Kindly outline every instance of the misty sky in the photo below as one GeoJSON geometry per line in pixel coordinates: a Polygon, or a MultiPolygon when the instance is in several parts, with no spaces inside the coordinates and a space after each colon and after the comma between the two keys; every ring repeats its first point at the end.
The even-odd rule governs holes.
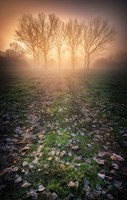
{"type": "Polygon", "coordinates": [[[40,12],[51,13],[55,13],[55,14],[60,16],[60,18],[64,20],[64,19],[75,18],[87,20],[97,16],[100,16],[109,20],[110,23],[115,25],[118,31],[117,39],[116,44],[117,42],[117,48],[121,50],[121,48],[126,48],[127,44],[127,29],[126,25],[127,15],[127,1],[125,0],[118,0],[120,1],[114,0],[20,0],[5,0],[0,2],[0,50],[4,50],[8,47],[9,43],[14,41],[14,32],[16,28],[18,21],[19,17],[24,13],[29,13],[36,14],[40,12]]]}

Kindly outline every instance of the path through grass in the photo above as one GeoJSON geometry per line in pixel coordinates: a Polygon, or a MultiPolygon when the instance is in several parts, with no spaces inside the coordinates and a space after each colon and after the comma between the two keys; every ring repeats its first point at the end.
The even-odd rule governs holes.
{"type": "Polygon", "coordinates": [[[121,113],[126,111],[126,106],[124,100],[124,96],[117,98],[120,87],[120,83],[118,88],[112,84],[111,80],[103,78],[97,78],[94,76],[85,77],[80,74],[66,73],[56,74],[50,73],[40,77],[26,79],[25,77],[15,81],[4,90],[6,92],[1,91],[0,102],[2,106],[0,110],[1,120],[1,144],[0,148],[1,158],[1,185],[5,190],[1,189],[1,194],[2,198],[7,200],[28,199],[81,199],[119,199],[121,194],[124,198],[126,191],[126,182],[124,177],[125,173],[125,162],[121,161],[125,159],[123,143],[125,143],[125,139],[120,135],[120,131],[126,134],[126,123],[125,114],[121,113]],[[123,101],[121,104],[121,98],[123,101]]]}

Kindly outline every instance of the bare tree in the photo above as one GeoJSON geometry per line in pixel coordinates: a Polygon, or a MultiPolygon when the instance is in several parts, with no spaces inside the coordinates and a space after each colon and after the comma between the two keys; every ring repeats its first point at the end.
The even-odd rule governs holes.
{"type": "Polygon", "coordinates": [[[36,22],[37,24],[37,30],[36,28],[38,35],[38,49],[39,47],[43,55],[44,59],[45,67],[47,67],[47,57],[51,49],[52,43],[52,39],[55,32],[55,30],[57,27],[58,22],[58,18],[53,14],[51,14],[47,17],[49,18],[47,20],[46,17],[44,13],[42,13],[38,15],[38,18],[36,22]]]}
{"type": "Polygon", "coordinates": [[[100,19],[102,18],[97,17],[87,25],[88,26],[83,25],[83,40],[82,44],[84,51],[84,53],[85,69],[89,69],[90,60],[90,56],[94,54],[98,54],[102,53],[102,52],[106,47],[106,45],[110,42],[114,40],[114,37],[116,33],[116,31],[113,26],[110,26],[108,22],[108,21],[100,19]]]}
{"type": "Polygon", "coordinates": [[[57,27],[55,33],[53,37],[53,41],[57,51],[58,56],[59,68],[61,65],[61,53],[62,47],[64,43],[65,37],[65,26],[63,22],[61,22],[60,18],[58,21],[57,27]]]}
{"type": "Polygon", "coordinates": [[[19,56],[19,57],[24,55],[25,53],[25,49],[20,46],[17,42],[12,42],[14,43],[10,43],[10,49],[13,53],[15,56],[19,56]]]}
{"type": "MultiPolygon", "coordinates": [[[[85,69],[89,69],[90,60],[91,56],[102,53],[107,46],[109,42],[113,41],[116,32],[113,26],[110,26],[108,22],[98,17],[93,20],[87,25],[79,23],[77,19],[69,21],[66,25],[62,22],[61,22],[59,18],[54,15],[56,14],[50,14],[46,19],[46,15],[44,13],[40,13],[36,19],[30,14],[25,14],[20,18],[18,26],[15,32],[16,40],[21,43],[25,45],[26,52],[32,54],[34,61],[34,66],[39,65],[40,59],[44,60],[45,68],[47,65],[47,61],[48,55],[53,45],[55,45],[58,54],[59,66],[61,65],[61,52],[64,41],[68,44],[70,51],[71,55],[72,67],[74,70],[76,61],[76,54],[79,48],[82,46],[84,51],[84,55],[85,69]]],[[[11,43],[11,50],[21,51],[17,43],[11,43]]]]}
{"type": "Polygon", "coordinates": [[[67,23],[66,28],[66,39],[68,44],[70,48],[71,54],[72,67],[74,70],[75,66],[75,59],[76,53],[80,45],[81,39],[82,27],[80,23],[79,24],[76,18],[75,20],[71,20],[67,23]]]}
{"type": "Polygon", "coordinates": [[[27,53],[31,53],[33,57],[34,61],[34,66],[36,66],[38,62],[38,55],[37,40],[36,23],[36,21],[31,14],[24,14],[19,21],[18,27],[16,31],[15,32],[16,40],[24,44],[26,48],[27,53]]]}

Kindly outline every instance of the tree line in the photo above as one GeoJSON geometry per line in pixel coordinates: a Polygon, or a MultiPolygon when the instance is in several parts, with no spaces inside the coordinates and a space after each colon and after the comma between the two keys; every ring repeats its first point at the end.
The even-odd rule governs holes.
{"type": "Polygon", "coordinates": [[[56,49],[59,66],[61,66],[62,59],[64,56],[63,49],[63,45],[66,45],[67,50],[70,52],[70,57],[73,69],[75,68],[76,62],[76,56],[79,49],[82,51],[84,60],[84,68],[88,71],[90,64],[90,60],[93,55],[99,54],[103,52],[107,46],[107,44],[113,41],[116,35],[116,31],[114,26],[110,25],[108,21],[99,17],[95,18],[89,22],[82,21],[80,22],[76,19],[71,19],[67,22],[62,21],[61,19],[54,14],[50,14],[47,16],[43,13],[39,13],[37,17],[35,17],[31,14],[23,14],[19,20],[17,28],[15,31],[15,40],[18,41],[11,44],[11,48],[17,52],[24,53],[28,53],[32,55],[34,62],[34,66],[39,66],[42,61],[47,68],[47,64],[50,51],[55,48],[56,49]],[[21,49],[20,42],[25,48],[25,50],[21,49]]]}

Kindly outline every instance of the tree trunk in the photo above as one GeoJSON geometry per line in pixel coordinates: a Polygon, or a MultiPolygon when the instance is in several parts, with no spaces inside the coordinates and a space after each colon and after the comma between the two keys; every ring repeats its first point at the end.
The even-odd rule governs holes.
{"type": "Polygon", "coordinates": [[[34,51],[33,53],[34,64],[34,68],[36,68],[36,57],[34,51]]]}
{"type": "Polygon", "coordinates": [[[89,71],[90,56],[89,53],[85,53],[84,66],[86,71],[89,71]]]}
{"type": "Polygon", "coordinates": [[[61,66],[61,53],[59,48],[58,51],[58,55],[59,65],[59,69],[61,66]]]}
{"type": "Polygon", "coordinates": [[[84,61],[84,67],[85,71],[86,69],[87,63],[86,65],[87,61],[87,57],[85,52],[84,61]]]}
{"type": "Polygon", "coordinates": [[[35,59],[36,67],[39,68],[40,61],[38,52],[35,51],[35,59]]]}
{"type": "Polygon", "coordinates": [[[91,55],[87,54],[87,71],[89,71],[90,58],[90,56],[91,55]]]}
{"type": "Polygon", "coordinates": [[[72,50],[72,56],[71,54],[72,60],[72,69],[75,70],[75,54],[72,50]]]}
{"type": "Polygon", "coordinates": [[[45,52],[44,57],[44,66],[46,70],[47,67],[47,54],[45,52]]]}
{"type": "Polygon", "coordinates": [[[37,56],[37,67],[39,68],[40,63],[38,54],[37,56]]]}

